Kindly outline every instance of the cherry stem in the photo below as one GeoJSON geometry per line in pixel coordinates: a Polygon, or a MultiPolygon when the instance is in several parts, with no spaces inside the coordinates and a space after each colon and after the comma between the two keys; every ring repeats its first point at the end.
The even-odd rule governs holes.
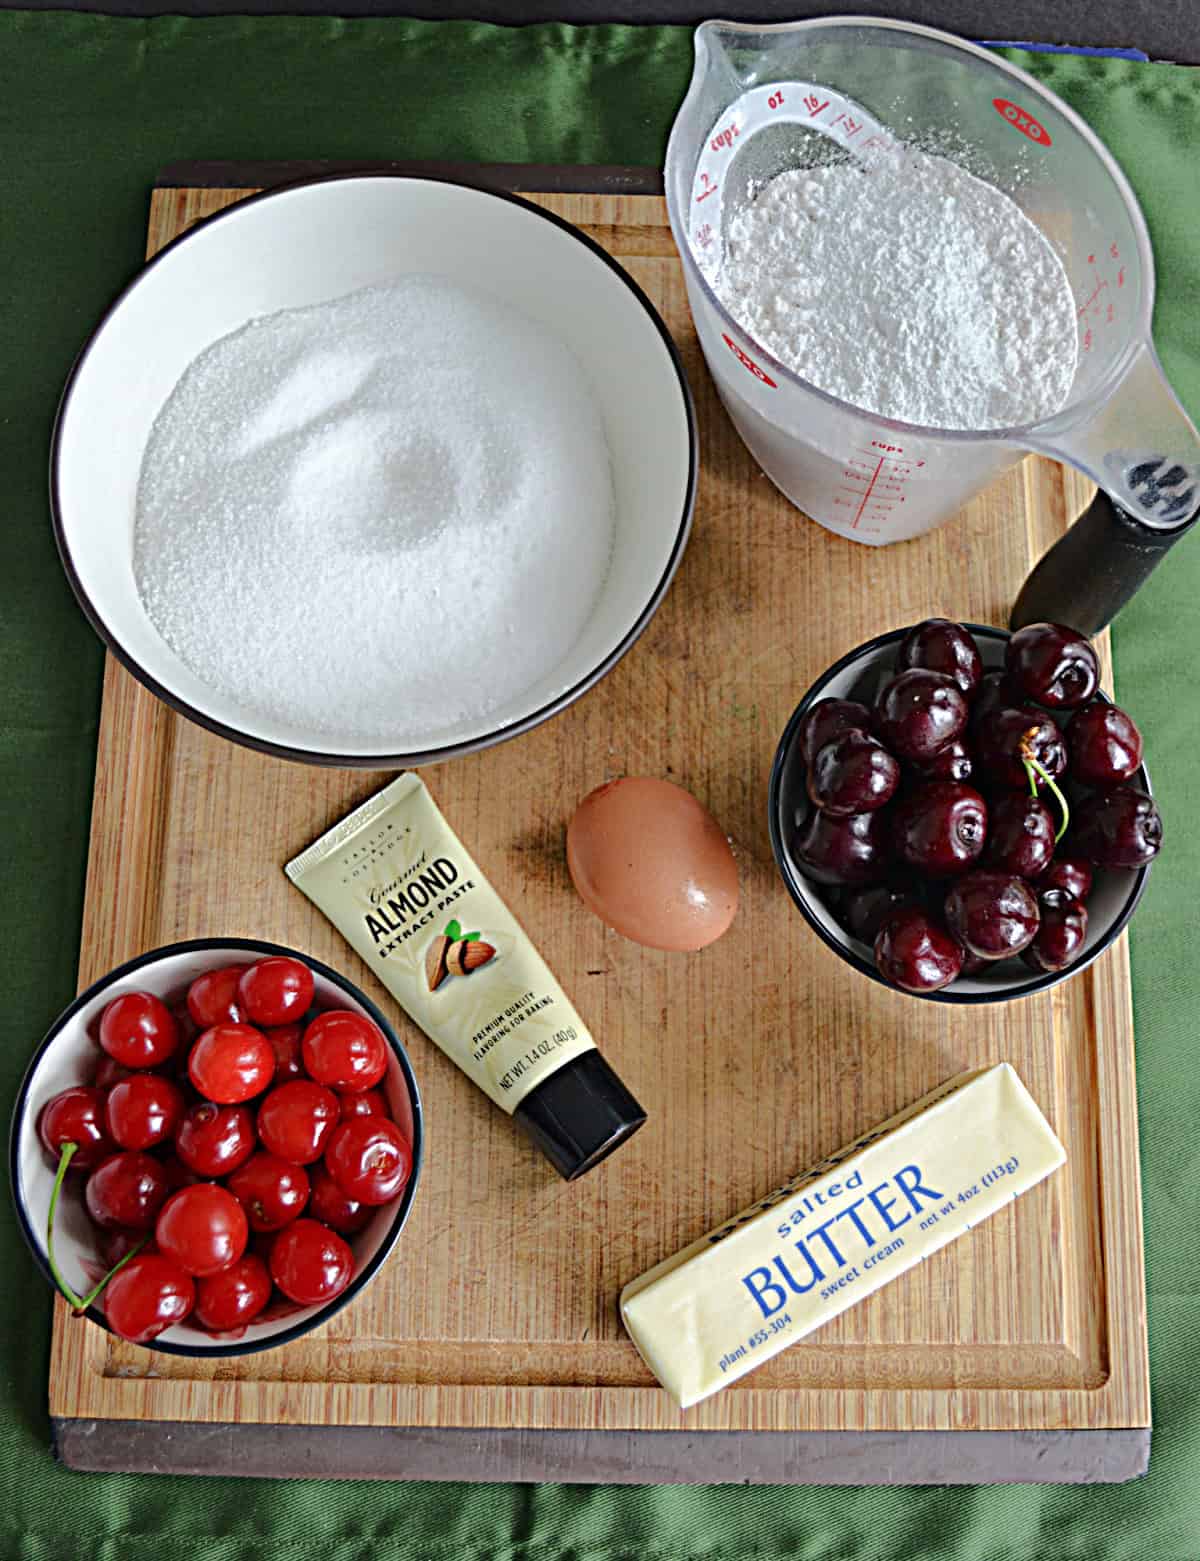
{"type": "Polygon", "coordinates": [[[1061,822],[1055,836],[1055,846],[1060,842],[1068,827],[1070,814],[1066,798],[1054,779],[1024,743],[1021,749],[1021,754],[1031,786],[1031,793],[1035,799],[1038,795],[1037,775],[1041,777],[1057,801],[1061,812],[1061,822]]]}
{"type": "Polygon", "coordinates": [[[83,1312],[96,1300],[109,1282],[146,1244],[150,1238],[148,1234],[115,1265],[110,1269],[86,1296],[79,1297],[63,1276],[56,1263],[53,1244],[54,1221],[61,1189],[71,1162],[79,1147],[75,1142],[67,1141],[61,1147],[60,1159],[51,1195],[47,1217],[46,1238],[48,1266],[58,1288],[76,1312],[83,1312]]]}

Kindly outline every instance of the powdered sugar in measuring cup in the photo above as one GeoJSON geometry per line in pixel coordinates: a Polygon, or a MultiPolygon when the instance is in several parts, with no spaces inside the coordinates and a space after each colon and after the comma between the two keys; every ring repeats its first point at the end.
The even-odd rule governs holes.
{"type": "Polygon", "coordinates": [[[822,390],[867,411],[914,424],[953,429],[989,429],[1036,421],[1056,413],[1069,396],[1077,361],[1076,308],[1063,264],[1045,236],[1006,194],[944,157],[900,147],[860,161],[842,161],[784,172],[769,182],[749,203],[730,212],[716,291],[741,326],[779,360],[822,390]]]}

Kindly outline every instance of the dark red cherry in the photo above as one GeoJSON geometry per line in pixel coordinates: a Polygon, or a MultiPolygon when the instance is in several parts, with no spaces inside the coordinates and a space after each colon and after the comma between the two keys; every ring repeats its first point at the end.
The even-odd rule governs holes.
{"type": "Polygon", "coordinates": [[[1160,851],[1163,834],[1162,820],[1153,799],[1146,793],[1132,786],[1123,786],[1108,792],[1094,794],[1075,806],[1068,844],[1072,853],[1097,866],[1113,868],[1137,868],[1152,860],[1160,851]]]}
{"type": "Polygon", "coordinates": [[[944,780],[965,783],[971,779],[974,767],[971,752],[961,738],[947,743],[928,763],[913,767],[921,781],[944,780]]]}
{"type": "Polygon", "coordinates": [[[894,849],[901,862],[921,875],[932,877],[945,877],[966,871],[983,852],[988,827],[988,809],[983,797],[971,787],[951,781],[936,781],[919,787],[901,800],[892,810],[892,836],[894,849]]]}
{"type": "Polygon", "coordinates": [[[1050,889],[1062,889],[1081,903],[1086,901],[1092,889],[1093,877],[1092,870],[1085,861],[1073,858],[1054,859],[1037,884],[1039,895],[1050,889]]]}
{"type": "Polygon", "coordinates": [[[883,924],[894,911],[918,904],[913,888],[905,886],[880,884],[857,889],[849,892],[843,908],[841,918],[846,929],[853,937],[872,947],[883,924]]]}
{"type": "Polygon", "coordinates": [[[876,938],[874,949],[877,968],[886,980],[907,991],[915,993],[933,992],[949,985],[962,971],[963,949],[947,931],[923,910],[911,907],[896,911],[885,921],[876,938]]]}
{"type": "Polygon", "coordinates": [[[1034,939],[1023,951],[1021,957],[1032,968],[1039,971],[1056,972],[1064,969],[1075,961],[1081,952],[1087,935],[1088,915],[1086,907],[1078,900],[1061,889],[1051,888],[1039,894],[1040,925],[1034,939]]]}
{"type": "Polygon", "coordinates": [[[1088,639],[1068,626],[1050,623],[1036,623],[1024,627],[1013,634],[1006,647],[1006,670],[1025,698],[1054,709],[1076,708],[1091,699],[1099,686],[1099,667],[1096,655],[1088,639]]]}
{"type": "Polygon", "coordinates": [[[1036,878],[1048,868],[1054,853],[1056,825],[1049,809],[1039,800],[1025,793],[1007,792],[994,801],[991,810],[985,862],[988,866],[1027,879],[1036,878]]]}
{"type": "Polygon", "coordinates": [[[954,679],[937,672],[916,668],[899,674],[886,685],[879,696],[877,715],[881,737],[894,754],[915,763],[927,763],[948,743],[959,737],[966,726],[968,709],[966,700],[954,679]]]}
{"type": "Polygon", "coordinates": [[[860,730],[851,730],[818,750],[810,765],[808,775],[808,792],[813,803],[833,816],[844,817],[877,809],[889,802],[899,783],[900,771],[898,762],[879,741],[860,730]]]}
{"type": "MultiPolygon", "coordinates": [[[[1030,778],[1024,759],[1027,754],[1037,760],[1053,779],[1059,777],[1066,767],[1067,755],[1065,743],[1056,724],[1046,713],[1026,705],[998,709],[975,732],[976,777],[995,787],[1009,789],[1030,789],[1030,778]]],[[[1044,784],[1042,777],[1034,771],[1039,788],[1044,784]]]]}
{"type": "Polygon", "coordinates": [[[1021,696],[1010,681],[1006,672],[1001,669],[985,672],[976,688],[971,707],[970,724],[972,733],[978,730],[991,714],[1001,708],[1019,705],[1022,701],[1021,696]]]}
{"type": "Polygon", "coordinates": [[[897,671],[922,668],[950,676],[969,700],[982,677],[982,663],[976,643],[967,630],[960,625],[944,618],[931,618],[911,628],[900,643],[896,661],[897,671]]]}
{"type": "Polygon", "coordinates": [[[802,718],[797,730],[796,739],[805,764],[811,764],[819,750],[852,730],[870,730],[872,721],[871,713],[867,706],[854,701],[827,698],[816,702],[802,718]]]}
{"type": "Polygon", "coordinates": [[[1124,782],[1134,775],[1142,762],[1143,744],[1141,734],[1131,718],[1116,706],[1097,701],[1078,711],[1067,730],[1070,775],[1081,784],[1099,789],[1109,789],[1124,782]]]}
{"type": "Polygon", "coordinates": [[[1039,926],[1038,904],[1032,889],[1016,875],[988,870],[977,870],[954,882],[943,903],[947,926],[954,938],[970,952],[983,959],[999,959],[1018,954],[1033,941],[1039,926]]]}
{"type": "Polygon", "coordinates": [[[860,885],[878,881],[886,875],[890,854],[889,834],[885,814],[878,810],[843,818],[836,818],[815,808],[798,830],[790,849],[800,871],[807,877],[821,883],[860,885]]]}

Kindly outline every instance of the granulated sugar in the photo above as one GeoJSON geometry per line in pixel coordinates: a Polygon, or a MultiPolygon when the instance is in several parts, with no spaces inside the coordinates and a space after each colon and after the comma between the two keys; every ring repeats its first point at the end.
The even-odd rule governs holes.
{"type": "Polygon", "coordinates": [[[295,723],[337,739],[400,749],[461,722],[483,720],[560,666],[587,622],[610,564],[614,521],[609,453],[598,407],[578,360],[556,336],[498,301],[435,276],[412,276],[335,300],[258,319],[210,346],[188,368],[157,417],[144,455],[137,502],[134,572],[148,615],[178,655],[211,689],[272,722],[295,723]]]}
{"type": "Polygon", "coordinates": [[[1069,395],[1077,359],[1076,307],[1062,263],[1046,238],[1009,197],[947,159],[910,150],[861,164],[847,162],[785,172],[730,218],[718,289],[726,306],[747,332],[789,367],[831,395],[875,413],[913,423],[955,429],[990,429],[1035,421],[1057,412],[1069,395]]]}

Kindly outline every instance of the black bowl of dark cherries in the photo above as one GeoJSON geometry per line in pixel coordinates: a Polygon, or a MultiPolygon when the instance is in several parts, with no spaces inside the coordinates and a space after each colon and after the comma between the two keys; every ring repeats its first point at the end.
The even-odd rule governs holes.
{"type": "Polygon", "coordinates": [[[770,782],[769,819],[774,854],[791,896],[819,936],[851,965],[881,983],[936,1001],[973,1003],[1008,1000],[1044,990],[1089,965],[1117,938],[1136,908],[1162,840],[1162,824],[1142,759],[1143,740],[1133,720],[1101,692],[1099,664],[1090,641],[1065,625],[1040,623],[1015,632],[936,618],[879,636],[841,659],[816,682],[797,706],[779,744],[770,782]]]}

